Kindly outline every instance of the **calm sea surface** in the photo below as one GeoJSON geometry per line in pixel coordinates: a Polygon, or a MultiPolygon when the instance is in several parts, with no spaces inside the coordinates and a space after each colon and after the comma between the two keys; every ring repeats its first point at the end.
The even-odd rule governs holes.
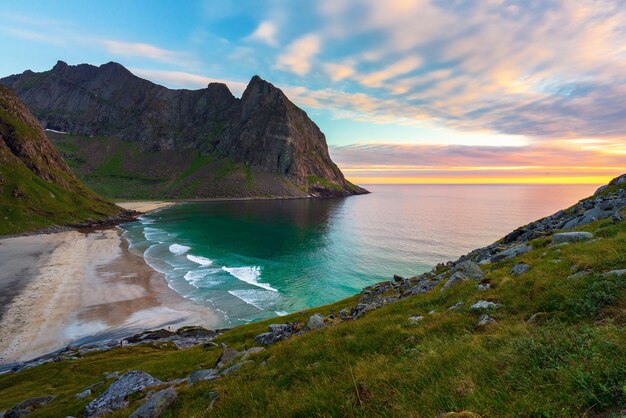
{"type": "Polygon", "coordinates": [[[262,319],[332,302],[357,293],[367,285],[391,278],[393,274],[412,276],[429,270],[437,263],[457,258],[475,248],[489,244],[519,226],[562,209],[593,193],[597,186],[511,185],[504,186],[462,185],[373,185],[368,187],[372,194],[341,199],[312,200],[213,202],[180,204],[143,217],[140,221],[124,225],[124,236],[129,242],[132,251],[143,256],[152,267],[164,273],[171,287],[182,295],[221,312],[226,326],[262,319]]]}

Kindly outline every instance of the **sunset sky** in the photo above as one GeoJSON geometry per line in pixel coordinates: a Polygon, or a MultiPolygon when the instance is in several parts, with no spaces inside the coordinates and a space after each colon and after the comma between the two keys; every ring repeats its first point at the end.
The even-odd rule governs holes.
{"type": "Polygon", "coordinates": [[[0,75],[48,70],[60,59],[70,64],[120,62],[136,74],[172,88],[201,88],[211,81],[224,81],[238,97],[255,73],[281,88],[296,104],[304,108],[326,134],[332,156],[348,177],[358,183],[602,183],[626,171],[626,3],[618,0],[433,0],[207,1],[20,1],[0,4],[0,46],[3,52],[0,75]]]}

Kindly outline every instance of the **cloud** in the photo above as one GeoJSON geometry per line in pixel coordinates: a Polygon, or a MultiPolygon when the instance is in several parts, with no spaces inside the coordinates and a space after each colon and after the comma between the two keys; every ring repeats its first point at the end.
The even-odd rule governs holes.
{"type": "Polygon", "coordinates": [[[248,36],[248,39],[261,42],[266,44],[270,46],[276,46],[277,44],[276,35],[277,37],[277,29],[275,24],[269,21],[263,21],[252,34],[248,36]]]}
{"type": "Polygon", "coordinates": [[[369,87],[381,87],[385,81],[389,80],[401,75],[412,71],[416,69],[421,65],[422,61],[420,58],[414,56],[405,58],[386,67],[381,70],[358,77],[357,80],[363,85],[369,87]]]}
{"type": "Polygon", "coordinates": [[[611,177],[620,174],[626,164],[626,153],[616,153],[608,151],[595,139],[586,143],[600,146],[573,148],[569,143],[535,144],[511,147],[505,146],[473,146],[425,144],[419,145],[404,145],[383,143],[375,144],[355,144],[344,146],[331,146],[330,151],[334,161],[338,164],[347,176],[353,178],[372,178],[377,177],[400,178],[413,178],[478,177],[482,178],[495,177],[565,177],[588,178],[611,177]]]}
{"type": "Polygon", "coordinates": [[[307,34],[297,39],[287,46],[285,52],[278,56],[276,67],[282,70],[288,71],[301,76],[307,74],[311,68],[311,60],[319,53],[321,46],[321,40],[319,36],[315,34],[307,34]]]}
{"type": "Polygon", "coordinates": [[[324,64],[324,70],[328,76],[332,81],[339,81],[350,77],[354,75],[355,73],[354,69],[349,65],[330,63],[326,63],[328,64],[324,64]]]}
{"type": "Polygon", "coordinates": [[[99,43],[110,53],[115,55],[127,57],[140,57],[168,63],[180,63],[184,56],[180,52],[164,49],[150,44],[120,41],[114,40],[101,40],[99,43]]]}
{"type": "Polygon", "coordinates": [[[145,78],[157,83],[167,85],[168,87],[193,89],[204,88],[210,83],[221,83],[226,84],[234,95],[241,96],[247,85],[246,83],[237,81],[229,80],[217,79],[190,73],[178,71],[166,71],[136,68],[129,68],[132,73],[140,77],[145,78]]]}

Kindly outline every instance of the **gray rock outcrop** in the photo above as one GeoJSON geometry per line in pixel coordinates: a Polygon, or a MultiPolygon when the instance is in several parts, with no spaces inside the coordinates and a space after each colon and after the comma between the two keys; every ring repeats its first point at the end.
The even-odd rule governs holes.
{"type": "Polygon", "coordinates": [[[169,387],[154,394],[129,416],[129,418],[158,418],[176,401],[177,397],[176,391],[173,387],[169,387]]]}
{"type": "Polygon", "coordinates": [[[124,407],[128,404],[128,396],[149,387],[158,385],[164,383],[143,371],[129,371],[120,376],[116,381],[111,384],[104,393],[89,403],[85,408],[84,412],[86,417],[95,417],[103,415],[124,407]]]}

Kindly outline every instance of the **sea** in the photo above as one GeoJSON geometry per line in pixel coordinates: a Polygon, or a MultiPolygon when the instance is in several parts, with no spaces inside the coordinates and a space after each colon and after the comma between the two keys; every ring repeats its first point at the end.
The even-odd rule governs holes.
{"type": "Polygon", "coordinates": [[[454,260],[472,250],[492,243],[517,227],[570,206],[593,193],[597,186],[589,185],[366,185],[372,194],[344,198],[202,202],[182,203],[142,216],[138,221],[122,225],[123,233],[131,251],[143,257],[152,268],[163,273],[170,287],[184,297],[206,306],[220,314],[226,327],[274,317],[333,302],[360,292],[363,287],[391,278],[396,274],[409,277],[428,271],[438,263],[454,260]]]}

